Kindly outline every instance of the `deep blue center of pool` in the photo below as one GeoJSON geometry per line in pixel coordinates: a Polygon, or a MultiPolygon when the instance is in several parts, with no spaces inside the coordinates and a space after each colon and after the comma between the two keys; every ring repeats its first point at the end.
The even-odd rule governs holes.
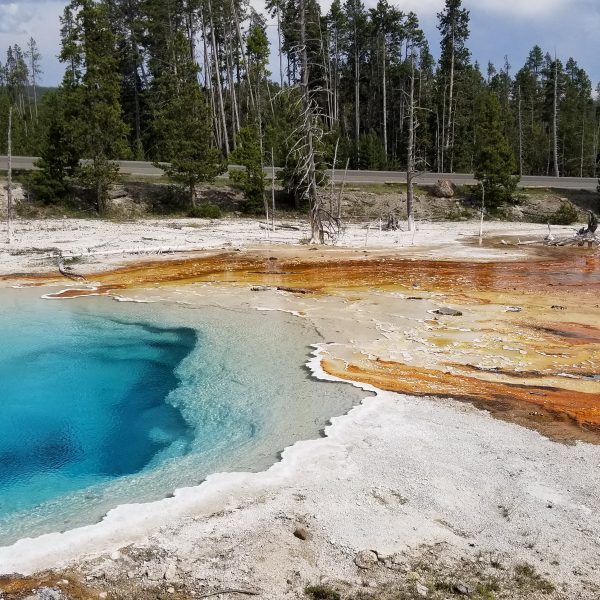
{"type": "Polygon", "coordinates": [[[1,306],[0,314],[0,516],[27,510],[67,493],[143,470],[158,454],[177,443],[179,455],[193,435],[179,411],[166,401],[168,394],[179,384],[174,370],[197,344],[197,332],[187,328],[165,329],[142,323],[120,321],[69,310],[48,310],[47,300],[20,306],[1,306]]]}

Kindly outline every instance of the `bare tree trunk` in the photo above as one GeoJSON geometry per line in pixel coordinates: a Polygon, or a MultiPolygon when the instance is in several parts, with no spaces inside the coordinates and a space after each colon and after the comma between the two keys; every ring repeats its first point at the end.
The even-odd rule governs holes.
{"type": "Polygon", "coordinates": [[[593,148],[592,162],[593,168],[593,176],[596,177],[597,175],[598,159],[598,155],[600,136],[600,120],[597,127],[595,127],[594,135],[593,148]]]}
{"type": "Polygon", "coordinates": [[[250,75],[248,66],[246,58],[246,53],[245,46],[242,35],[238,15],[235,6],[234,2],[235,1],[231,0],[231,8],[234,18],[242,62],[243,66],[246,71],[246,78],[249,90],[249,93],[252,109],[256,109],[256,105],[250,79],[250,75]]]}
{"type": "Polygon", "coordinates": [[[272,231],[275,232],[275,179],[276,175],[275,172],[274,155],[274,151],[272,147],[271,149],[272,176],[271,190],[272,200],[271,220],[272,218],[272,231]]]}
{"type": "Polygon", "coordinates": [[[387,99],[386,76],[386,55],[385,34],[382,38],[382,85],[383,107],[383,133],[384,149],[386,161],[388,160],[388,146],[387,123],[387,99]]]}
{"type": "Polygon", "coordinates": [[[203,41],[204,61],[204,75],[205,85],[209,93],[215,140],[217,147],[222,148],[223,144],[221,133],[221,129],[217,115],[216,103],[215,98],[212,74],[211,60],[209,55],[209,51],[207,43],[207,36],[206,23],[202,15],[201,17],[201,21],[203,41]]]}
{"type": "Polygon", "coordinates": [[[485,187],[483,182],[481,182],[482,194],[482,199],[480,219],[479,242],[480,247],[483,242],[483,228],[485,213],[485,187]]]}
{"type": "Polygon", "coordinates": [[[446,148],[449,149],[450,148],[451,138],[452,112],[454,93],[455,60],[455,39],[454,26],[453,24],[452,41],[451,66],[450,75],[449,91],[448,110],[447,129],[446,148]]]}
{"type": "Polygon", "coordinates": [[[7,151],[8,156],[7,175],[7,240],[8,244],[12,244],[12,211],[13,207],[12,182],[12,122],[13,110],[12,105],[9,108],[8,130],[7,151]]]}
{"type": "Polygon", "coordinates": [[[359,57],[358,40],[356,26],[354,28],[355,52],[355,67],[354,71],[355,95],[355,134],[356,156],[357,168],[358,166],[358,155],[359,149],[360,127],[360,72],[359,57]]]}
{"type": "Polygon", "coordinates": [[[408,140],[407,154],[408,158],[407,163],[407,208],[408,230],[412,232],[415,230],[414,215],[414,187],[413,182],[415,175],[415,171],[414,124],[414,108],[415,76],[414,53],[411,58],[411,65],[409,115],[408,140]]]}
{"type": "Polygon", "coordinates": [[[583,178],[584,166],[584,157],[585,143],[586,121],[585,111],[582,118],[582,123],[581,146],[580,169],[580,177],[583,178]]]}
{"type": "Polygon", "coordinates": [[[523,135],[522,112],[522,105],[521,88],[519,84],[518,91],[518,117],[519,139],[519,173],[522,178],[523,175],[523,135]]]}
{"type": "Polygon", "coordinates": [[[231,40],[232,36],[231,30],[229,30],[227,37],[227,46],[226,59],[228,74],[228,82],[229,84],[232,108],[233,134],[234,132],[233,141],[233,148],[235,149],[237,145],[236,137],[240,130],[240,121],[238,104],[233,73],[233,56],[231,40]]]}
{"type": "Polygon", "coordinates": [[[278,43],[279,66],[280,68],[280,84],[282,90],[284,86],[283,69],[282,46],[281,25],[280,6],[278,1],[276,15],[277,13],[277,21],[278,43]]]}
{"type": "Polygon", "coordinates": [[[321,201],[319,197],[316,180],[316,170],[313,131],[313,111],[309,88],[309,69],[306,36],[306,17],[305,0],[300,0],[300,44],[302,56],[302,81],[301,85],[302,91],[304,113],[304,134],[307,157],[307,189],[309,204],[311,232],[311,243],[324,244],[324,231],[321,219],[321,201]]]}
{"type": "Polygon", "coordinates": [[[329,211],[332,216],[333,214],[333,206],[335,187],[335,171],[336,167],[337,157],[339,142],[339,136],[336,141],[332,166],[331,183],[331,191],[329,211]]]}
{"type": "Polygon", "coordinates": [[[441,160],[439,172],[442,173],[444,172],[445,164],[445,147],[446,125],[446,84],[444,84],[443,106],[442,123],[441,137],[440,144],[441,156],[441,160]]]}
{"type": "MultiPolygon", "coordinates": [[[[257,86],[256,93],[257,109],[256,116],[258,128],[261,174],[264,174],[264,158],[263,135],[262,121],[261,100],[261,88],[260,84],[262,79],[262,69],[257,67],[257,86]]],[[[269,214],[269,206],[263,184],[263,200],[265,211],[267,227],[268,232],[269,214]]]]}
{"type": "Polygon", "coordinates": [[[338,93],[339,95],[338,87],[339,89],[338,72],[339,68],[338,51],[338,33],[337,26],[335,30],[334,47],[334,57],[335,62],[334,69],[334,118],[336,122],[339,120],[339,100],[338,93]]]}
{"type": "Polygon", "coordinates": [[[558,178],[560,176],[558,152],[558,62],[555,56],[554,90],[553,122],[553,148],[554,170],[554,176],[558,178]]]}
{"type": "Polygon", "coordinates": [[[221,80],[220,71],[220,67],[218,61],[218,56],[216,47],[215,32],[212,10],[211,0],[208,0],[208,7],[211,30],[211,40],[217,85],[217,89],[219,104],[219,110],[221,118],[221,123],[223,135],[223,145],[226,157],[228,157],[230,152],[226,118],[225,114],[221,80]]]}

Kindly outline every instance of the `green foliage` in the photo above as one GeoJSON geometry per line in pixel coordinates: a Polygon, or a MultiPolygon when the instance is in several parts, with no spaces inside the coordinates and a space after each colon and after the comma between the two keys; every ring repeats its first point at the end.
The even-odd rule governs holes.
{"type": "Polygon", "coordinates": [[[317,585],[313,586],[310,586],[305,589],[305,593],[313,600],[341,600],[341,596],[339,592],[327,586],[321,585],[317,585]]]}
{"type": "Polygon", "coordinates": [[[118,167],[114,160],[128,156],[127,127],[122,120],[120,98],[120,75],[117,69],[116,45],[117,39],[106,2],[93,0],[72,0],[65,10],[62,20],[62,50],[60,58],[67,66],[61,92],[63,99],[62,124],[64,136],[73,143],[72,153],[89,160],[74,173],[76,183],[88,189],[95,195],[97,211],[102,214],[108,209],[108,188],[118,177],[118,167]]]}
{"type": "Polygon", "coordinates": [[[198,65],[190,56],[188,43],[185,33],[185,16],[182,12],[171,15],[168,7],[162,4],[152,4],[153,13],[163,22],[153,22],[153,31],[157,38],[152,45],[153,54],[150,64],[154,74],[153,88],[150,100],[150,109],[152,113],[153,151],[157,165],[163,167],[171,180],[181,185],[188,191],[191,207],[195,207],[197,187],[202,183],[211,182],[227,169],[218,149],[212,146],[211,117],[204,95],[198,84],[198,65]],[[181,29],[173,29],[173,23],[178,23],[178,18],[181,29]],[[167,46],[153,45],[162,39],[167,46]],[[159,164],[159,160],[170,164],[165,168],[159,164]]]}
{"type": "Polygon", "coordinates": [[[240,130],[237,149],[231,155],[231,162],[243,166],[244,170],[230,172],[230,179],[236,183],[244,192],[245,200],[243,207],[244,212],[258,214],[264,211],[265,205],[265,174],[263,169],[260,144],[257,130],[253,127],[245,127],[240,130]]]}
{"type": "Polygon", "coordinates": [[[26,184],[30,193],[35,199],[47,204],[59,202],[64,200],[72,195],[72,182],[78,171],[79,165],[79,156],[78,143],[74,136],[74,131],[69,125],[64,96],[61,91],[54,91],[45,96],[41,109],[41,117],[45,124],[45,133],[40,142],[40,159],[36,164],[39,170],[33,172],[28,176],[26,184]]]}
{"type": "Polygon", "coordinates": [[[515,165],[514,158],[503,131],[500,113],[500,105],[496,96],[486,91],[481,97],[479,102],[476,132],[477,146],[474,163],[475,171],[475,178],[481,182],[485,190],[485,196],[486,204],[494,208],[512,200],[520,178],[513,176],[515,165]]]}
{"type": "Polygon", "coordinates": [[[578,220],[579,216],[577,209],[570,201],[563,201],[558,209],[549,217],[548,222],[557,225],[570,225],[574,223],[578,220]]]}
{"type": "Polygon", "coordinates": [[[358,154],[358,168],[365,170],[385,170],[387,167],[387,161],[383,144],[380,138],[373,132],[361,135],[359,143],[358,154]]]}
{"type": "Polygon", "coordinates": [[[217,205],[209,203],[205,203],[196,206],[190,209],[188,216],[192,218],[215,219],[220,218],[222,214],[220,209],[217,205]]]}

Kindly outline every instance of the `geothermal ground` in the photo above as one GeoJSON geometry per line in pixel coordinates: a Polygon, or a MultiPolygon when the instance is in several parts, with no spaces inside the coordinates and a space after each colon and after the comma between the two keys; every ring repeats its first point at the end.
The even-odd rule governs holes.
{"type": "Polygon", "coordinates": [[[17,231],[17,247],[3,255],[4,285],[42,285],[39,293],[60,298],[102,293],[119,299],[173,302],[197,308],[211,304],[238,310],[288,311],[314,325],[316,349],[309,363],[312,376],[351,381],[365,389],[365,401],[345,416],[336,416],[321,439],[297,442],[269,471],[255,474],[215,474],[199,487],[185,489],[158,503],[115,509],[100,525],[21,542],[0,552],[0,572],[24,575],[0,580],[5,598],[201,598],[213,593],[218,597],[386,599],[399,598],[599,598],[600,580],[596,567],[600,558],[600,382],[599,256],[596,249],[545,248],[541,243],[547,228],[502,224],[488,230],[483,248],[475,244],[476,224],[421,225],[417,235],[349,228],[342,249],[297,245],[305,232],[293,230],[272,234],[270,244],[257,245],[266,232],[251,222],[227,222],[181,233],[189,224],[144,223],[130,226],[78,221],[71,230],[59,220],[37,234],[27,222],[17,231]],[[73,282],[57,275],[55,247],[71,258],[73,282]],[[115,241],[101,249],[96,242],[104,236],[115,241]]]}

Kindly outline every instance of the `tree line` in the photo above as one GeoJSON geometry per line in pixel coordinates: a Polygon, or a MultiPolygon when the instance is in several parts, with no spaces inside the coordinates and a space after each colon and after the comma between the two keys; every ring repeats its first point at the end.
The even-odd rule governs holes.
{"type": "Polygon", "coordinates": [[[286,186],[299,202],[315,196],[307,190],[322,183],[322,167],[448,172],[477,172],[493,189],[510,189],[520,175],[597,176],[600,135],[600,106],[588,74],[571,57],[564,61],[534,45],[523,66],[516,70],[509,62],[483,67],[469,53],[470,16],[460,0],[447,0],[437,19],[441,40],[440,59],[435,61],[416,14],[402,11],[386,0],[369,9],[359,0],[335,0],[325,15],[316,0],[268,0],[265,15],[255,11],[246,0],[71,0],[61,19],[61,60],[66,70],[60,87],[39,97],[40,57],[34,39],[25,50],[12,46],[0,71],[0,135],[5,141],[8,107],[13,106],[13,153],[42,156],[37,181],[40,194],[50,197],[65,193],[73,181],[93,191],[100,212],[116,172],[115,159],[134,159],[168,163],[167,175],[187,188],[193,205],[197,186],[224,171],[228,162],[242,164],[248,169],[236,177],[246,193],[249,211],[266,208],[263,167],[273,163],[284,168],[286,186]],[[279,72],[274,76],[267,69],[271,52],[266,27],[275,26],[279,72]]]}

